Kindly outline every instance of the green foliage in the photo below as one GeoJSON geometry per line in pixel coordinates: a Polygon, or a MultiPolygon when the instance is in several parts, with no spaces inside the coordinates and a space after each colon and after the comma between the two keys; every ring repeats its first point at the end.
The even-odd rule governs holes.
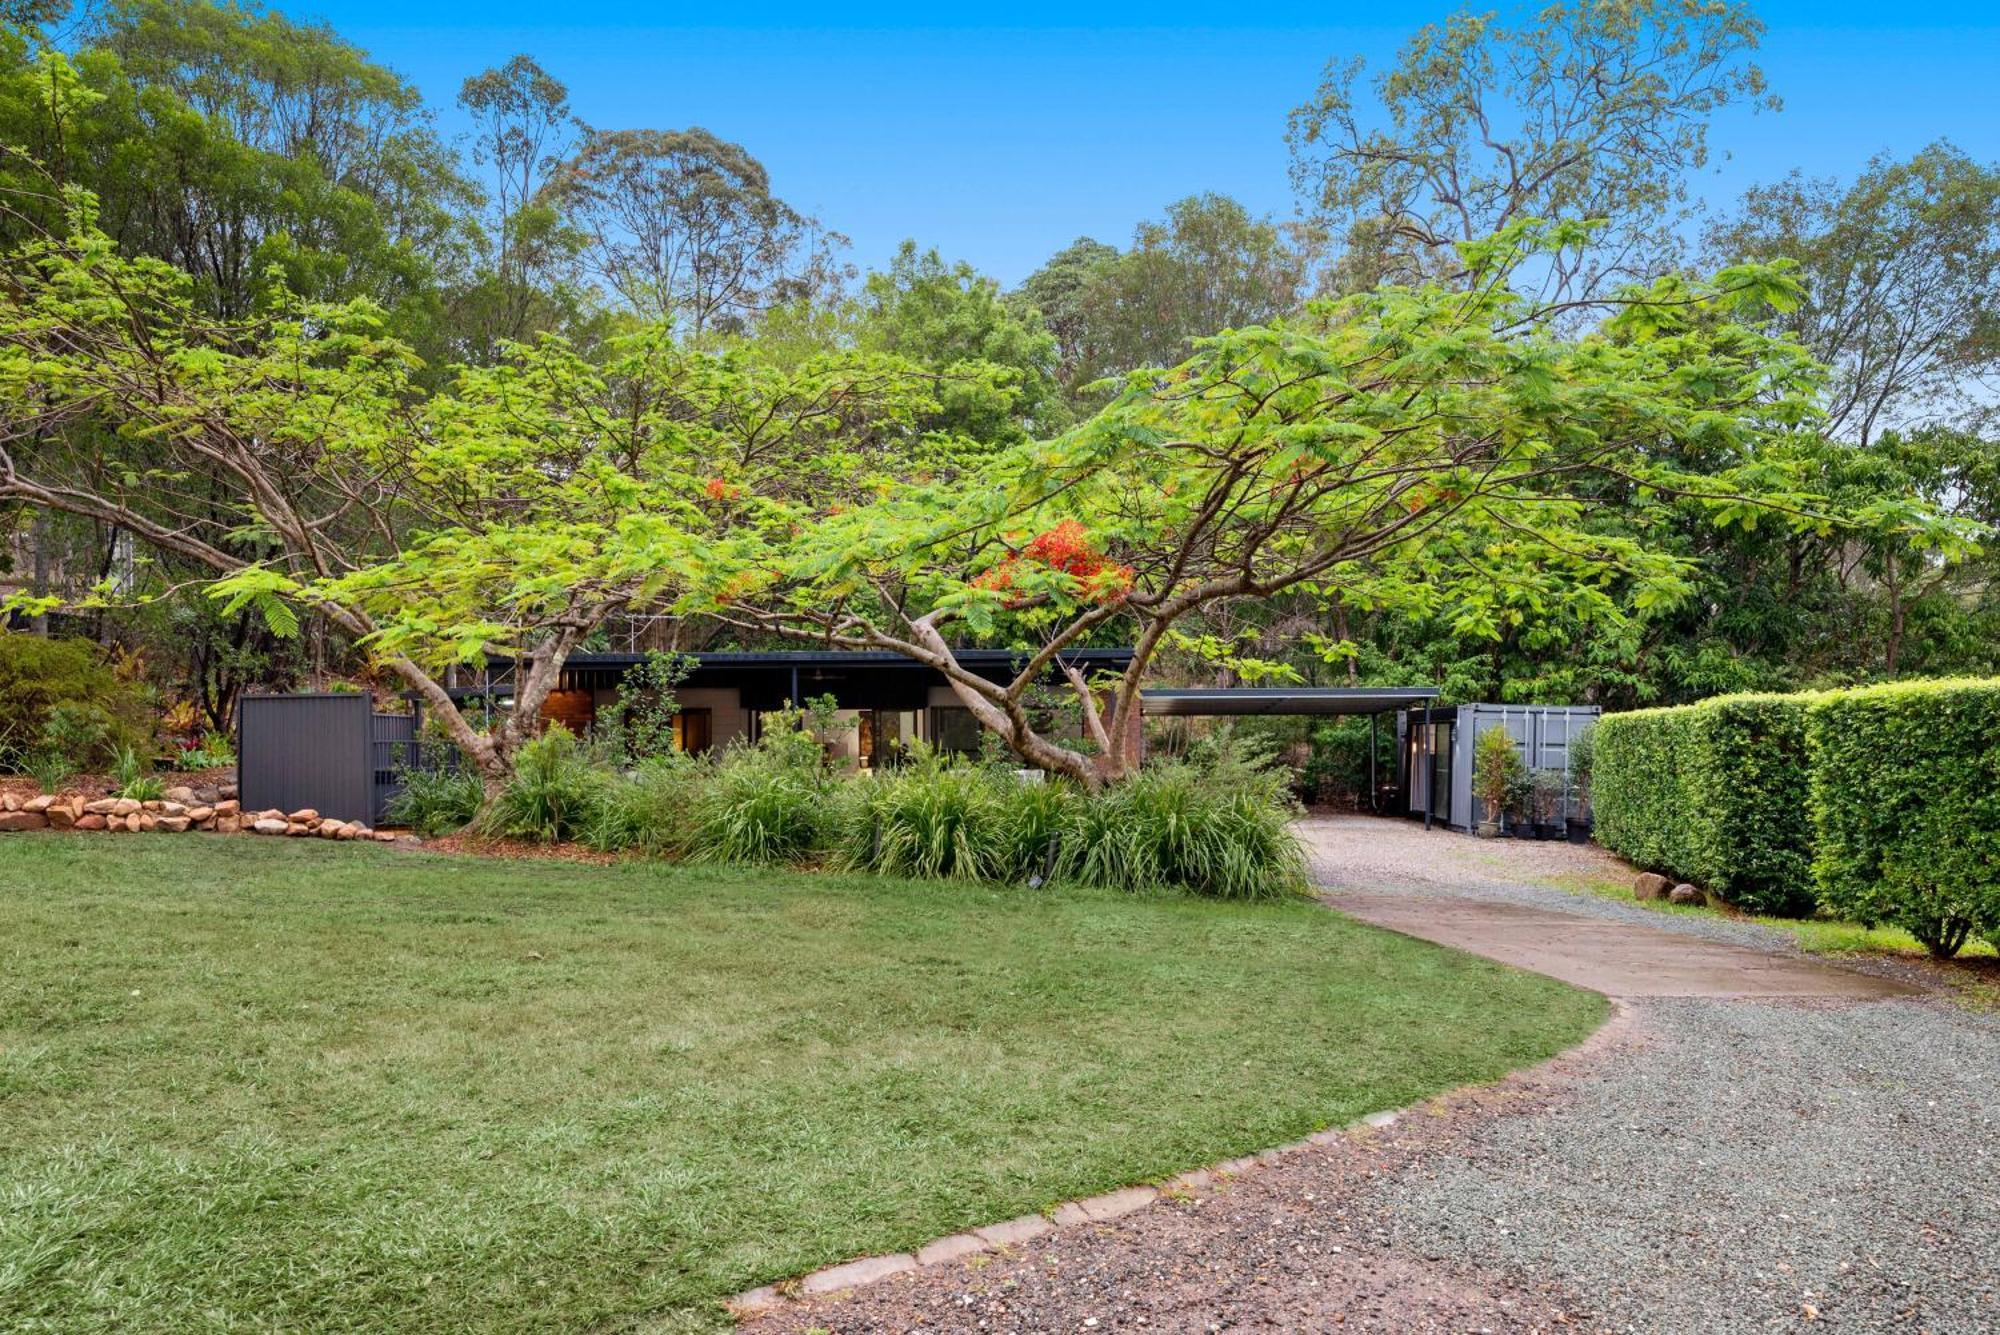
{"type": "Polygon", "coordinates": [[[848,785],[842,820],[846,857],[851,865],[883,873],[935,879],[1012,880],[1004,819],[1007,785],[1020,786],[1019,781],[977,766],[924,759],[889,773],[859,777],[848,785]]]}
{"type": "Polygon", "coordinates": [[[474,823],[481,833],[552,842],[580,839],[593,825],[609,776],[595,764],[576,737],[558,724],[521,748],[511,777],[474,823]]]}
{"type": "Polygon", "coordinates": [[[144,757],[132,746],[121,746],[114,753],[109,772],[113,780],[121,789],[129,787],[146,775],[150,767],[144,757]]]}
{"type": "Polygon", "coordinates": [[[0,632],[0,753],[19,765],[38,752],[54,751],[80,770],[105,765],[119,749],[149,747],[154,729],[151,709],[144,686],[124,680],[107,664],[97,646],[84,640],[46,638],[24,633],[0,632]]]}
{"type": "Polygon", "coordinates": [[[1568,740],[1568,774],[1578,813],[1587,816],[1592,808],[1592,797],[1596,758],[1596,721],[1587,724],[1568,740]]]}
{"type": "Polygon", "coordinates": [[[1504,726],[1491,726],[1478,736],[1474,744],[1473,794],[1483,805],[1483,819],[1497,822],[1503,813],[1517,810],[1522,787],[1529,779],[1528,769],[1515,743],[1504,726]]]}
{"type": "Polygon", "coordinates": [[[62,751],[51,748],[34,751],[27,756],[24,762],[24,771],[34,778],[41,792],[55,794],[78,772],[75,763],[62,751]]]}
{"type": "Polygon", "coordinates": [[[204,733],[198,745],[176,751],[173,758],[174,767],[188,772],[233,766],[238,761],[233,745],[227,735],[219,732],[204,733]]]}
{"type": "Polygon", "coordinates": [[[673,857],[685,854],[694,840],[696,807],[706,787],[714,779],[714,766],[705,759],[671,751],[643,759],[630,775],[620,775],[605,785],[582,841],[599,852],[633,851],[654,856],[673,857]]]}
{"type": "Polygon", "coordinates": [[[119,795],[124,798],[141,802],[158,801],[162,799],[166,786],[165,781],[157,775],[140,775],[121,785],[119,795]]]}
{"type": "Polygon", "coordinates": [[[1813,869],[1825,908],[1866,925],[1884,921],[1905,929],[1939,957],[1954,954],[1972,932],[2000,937],[2000,680],[1946,680],[1886,685],[1828,695],[1815,702],[1806,716],[1811,759],[1810,803],[1815,842],[1813,869]]]}
{"type": "Polygon", "coordinates": [[[1254,787],[1226,786],[1211,781],[1198,767],[1181,761],[1149,766],[1084,805],[1073,840],[1065,841],[1063,873],[1085,883],[1131,890],[1173,889],[1224,899],[1272,899],[1299,892],[1306,883],[1304,855],[1288,825],[1294,810],[1275,779],[1254,787]]]}
{"type": "Polygon", "coordinates": [[[385,816],[387,824],[406,826],[428,836],[455,832],[469,825],[478,814],[485,799],[484,787],[475,773],[443,765],[402,766],[398,771],[399,790],[387,805],[385,816]]]}
{"type": "Polygon", "coordinates": [[[616,704],[610,712],[600,714],[593,741],[621,763],[634,763],[675,753],[675,719],[681,710],[673,691],[694,670],[698,661],[691,655],[653,651],[626,671],[619,681],[616,704]]]}
{"type": "Polygon", "coordinates": [[[702,786],[692,810],[688,852],[699,861],[760,864],[800,862],[827,849],[834,829],[831,782],[823,767],[819,745],[802,729],[785,729],[781,734],[768,732],[757,747],[732,749],[716,766],[712,778],[702,786]]]}
{"type": "Polygon", "coordinates": [[[1724,696],[1692,706],[1606,715],[1595,733],[1593,799],[1596,840],[1636,864],[1702,885],[1748,911],[1794,916],[1812,909],[1812,830],[1808,810],[1807,712],[1813,696],[1724,696]]]}

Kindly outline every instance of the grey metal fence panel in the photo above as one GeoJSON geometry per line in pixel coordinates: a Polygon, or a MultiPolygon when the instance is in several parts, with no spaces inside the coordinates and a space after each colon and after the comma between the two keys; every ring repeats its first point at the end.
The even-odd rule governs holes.
{"type": "Polygon", "coordinates": [[[389,804],[401,790],[403,772],[420,767],[421,762],[415,713],[391,714],[376,713],[372,715],[370,745],[373,823],[379,825],[384,822],[389,804]]]}
{"type": "Polygon", "coordinates": [[[347,821],[374,822],[376,803],[371,751],[372,705],[364,693],[243,696],[238,707],[239,786],[245,810],[313,808],[325,817],[347,821]]]}

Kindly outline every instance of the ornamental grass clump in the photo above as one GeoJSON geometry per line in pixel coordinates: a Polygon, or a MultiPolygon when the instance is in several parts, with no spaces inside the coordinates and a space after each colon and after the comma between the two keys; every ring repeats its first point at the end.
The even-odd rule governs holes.
{"type": "Polygon", "coordinates": [[[1151,766],[1092,799],[1083,809],[1074,840],[1062,857],[1064,873],[1086,883],[1131,890],[1177,890],[1224,899],[1273,899],[1302,890],[1306,883],[1304,855],[1289,827],[1293,805],[1274,779],[1256,784],[1219,785],[1194,764],[1171,762],[1151,766]]]}
{"type": "Polygon", "coordinates": [[[484,787],[476,774],[447,765],[404,766],[398,770],[399,789],[386,805],[385,823],[408,827],[426,836],[454,833],[472,823],[485,799],[484,787]]]}
{"type": "Polygon", "coordinates": [[[841,820],[846,861],[852,866],[885,874],[940,879],[1011,880],[1003,811],[1007,800],[1003,785],[1019,783],[1010,776],[1001,777],[983,768],[922,757],[902,770],[860,777],[847,784],[841,820]]]}
{"type": "Polygon", "coordinates": [[[605,787],[582,840],[599,852],[633,851],[654,856],[673,857],[685,855],[694,836],[691,816],[707,786],[715,778],[715,767],[707,760],[678,752],[667,752],[644,759],[632,772],[612,780],[605,787]]]}
{"type": "Polygon", "coordinates": [[[611,776],[594,762],[575,736],[559,725],[520,748],[513,775],[474,823],[479,833],[553,842],[579,839],[593,824],[611,776]]]}

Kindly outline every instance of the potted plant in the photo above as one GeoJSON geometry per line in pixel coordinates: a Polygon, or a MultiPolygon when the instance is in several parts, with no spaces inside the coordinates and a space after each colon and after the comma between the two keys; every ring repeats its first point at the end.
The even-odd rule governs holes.
{"type": "Polygon", "coordinates": [[[1565,788],[1565,775],[1559,770],[1536,770],[1533,777],[1533,813],[1535,838],[1561,840],[1564,834],[1562,806],[1565,788]]]}
{"type": "Polygon", "coordinates": [[[1483,805],[1483,816],[1475,830],[1482,837],[1494,837],[1500,833],[1502,816],[1517,797],[1521,778],[1525,771],[1525,766],[1513,741],[1502,727],[1494,727],[1480,734],[1474,744],[1473,794],[1483,805]]]}
{"type": "Polygon", "coordinates": [[[1581,844],[1590,842],[1593,826],[1590,803],[1590,794],[1594,757],[1594,723],[1590,723],[1569,740],[1568,763],[1571,791],[1571,803],[1566,822],[1569,842],[1581,844]]]}

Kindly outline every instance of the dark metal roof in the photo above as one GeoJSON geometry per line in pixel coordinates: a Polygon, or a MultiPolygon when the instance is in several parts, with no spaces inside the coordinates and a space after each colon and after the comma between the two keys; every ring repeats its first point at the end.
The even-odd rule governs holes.
{"type": "Polygon", "coordinates": [[[1141,690],[1142,713],[1157,716],[1263,715],[1358,715],[1388,713],[1435,699],[1440,691],[1430,687],[1388,688],[1358,687],[1326,688],[1290,687],[1262,688],[1236,687],[1228,688],[1162,688],[1141,690]]]}
{"type": "MultiPolygon", "coordinates": [[[[690,654],[703,667],[852,667],[881,666],[920,668],[926,666],[903,654],[887,651],[810,650],[806,651],[723,651],[690,654]]],[[[1075,664],[1111,667],[1129,665],[1134,651],[1127,647],[1081,647],[1063,651],[1061,660],[1075,664]]],[[[1025,661],[1032,656],[1031,651],[1000,649],[957,649],[953,655],[963,666],[1002,666],[1025,661]]],[[[621,668],[634,666],[648,658],[644,653],[577,653],[571,653],[564,665],[569,668],[621,668]]],[[[508,661],[495,658],[496,664],[508,661]]]]}

